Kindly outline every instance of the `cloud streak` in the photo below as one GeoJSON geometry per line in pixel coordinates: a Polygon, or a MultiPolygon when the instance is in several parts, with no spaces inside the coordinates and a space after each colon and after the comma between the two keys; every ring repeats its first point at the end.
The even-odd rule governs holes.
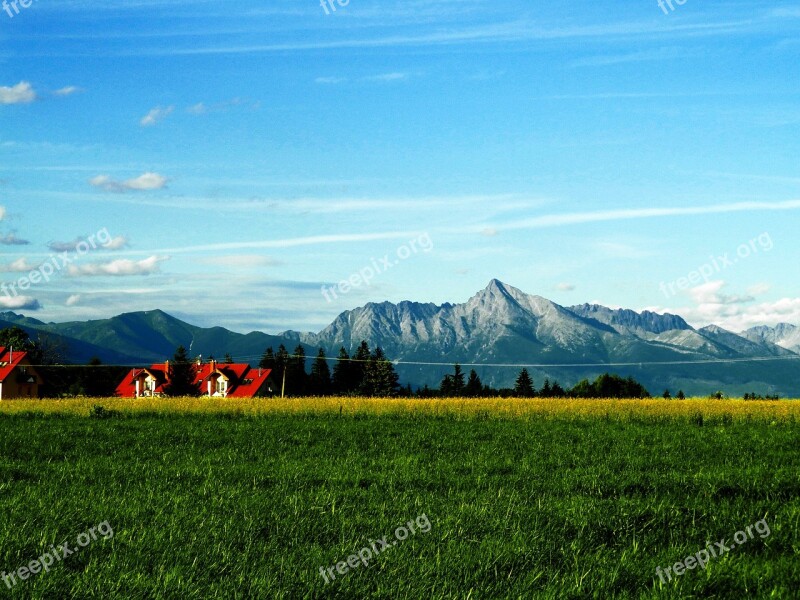
{"type": "Polygon", "coordinates": [[[107,191],[117,193],[124,193],[130,191],[150,191],[163,189],[166,187],[169,180],[164,176],[154,172],[147,172],[137,177],[122,181],[113,178],[107,175],[99,175],[89,180],[89,184],[94,187],[107,191]]]}
{"type": "MultiPolygon", "coordinates": [[[[578,225],[590,223],[610,222],[667,217],[690,216],[747,212],[791,211],[800,209],[800,200],[790,200],[778,202],[747,202],[689,207],[671,207],[580,212],[544,215],[527,219],[522,219],[502,224],[491,225],[496,229],[503,230],[511,230],[532,229],[578,225]]],[[[485,226],[473,231],[481,232],[485,226]]]]}
{"type": "MultiPolygon", "coordinates": [[[[29,245],[30,241],[17,237],[16,232],[11,232],[4,235],[0,235],[0,245],[11,246],[16,246],[29,245]]],[[[0,208],[0,220],[2,220],[2,213],[1,215],[2,208],[0,208]]]]}
{"type": "Polygon", "coordinates": [[[167,118],[171,114],[174,112],[174,106],[169,106],[164,108],[158,107],[151,109],[145,116],[140,119],[140,125],[143,127],[150,127],[155,125],[167,118]]]}

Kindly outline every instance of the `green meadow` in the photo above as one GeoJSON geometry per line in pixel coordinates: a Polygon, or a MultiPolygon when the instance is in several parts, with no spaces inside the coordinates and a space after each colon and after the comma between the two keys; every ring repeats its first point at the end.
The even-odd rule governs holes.
{"type": "Polygon", "coordinates": [[[656,419],[439,417],[426,415],[114,415],[22,414],[0,416],[0,570],[11,574],[66,541],[75,546],[77,537],[103,522],[113,529],[113,537],[99,537],[43,571],[9,585],[0,582],[0,598],[412,598],[796,598],[800,587],[800,423],[763,421],[741,422],[656,419]],[[756,536],[721,556],[662,583],[655,573],[720,540],[731,542],[735,533],[761,520],[769,524],[769,536],[756,536]],[[384,537],[398,542],[340,575],[335,566],[384,537]],[[424,515],[431,527],[396,541],[395,530],[424,515]]]}

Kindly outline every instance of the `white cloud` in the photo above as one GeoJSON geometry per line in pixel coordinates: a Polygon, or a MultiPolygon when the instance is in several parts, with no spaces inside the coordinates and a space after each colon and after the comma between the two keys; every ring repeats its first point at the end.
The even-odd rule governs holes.
{"type": "Polygon", "coordinates": [[[78,93],[82,91],[82,89],[76,86],[67,86],[57,90],[53,92],[55,95],[64,97],[72,95],[78,93]]]}
{"type": "Polygon", "coordinates": [[[0,221],[1,221],[5,218],[6,212],[6,211],[5,207],[1,206],[0,207],[0,221]]]}
{"type": "Polygon", "coordinates": [[[18,84],[10,87],[0,86],[0,104],[20,104],[31,103],[37,99],[37,95],[30,83],[23,81],[18,84]]]}
{"type": "Polygon", "coordinates": [[[25,273],[30,272],[38,268],[38,266],[28,262],[26,258],[21,258],[17,260],[9,263],[0,263],[0,272],[7,273],[25,273]]]}
{"type": "Polygon", "coordinates": [[[174,106],[169,106],[165,108],[159,106],[150,110],[140,121],[140,125],[144,127],[153,126],[167,117],[174,111],[174,106]]]}
{"type": "Polygon", "coordinates": [[[68,270],[70,276],[76,277],[83,276],[125,276],[148,275],[159,272],[159,263],[169,259],[169,256],[159,256],[155,255],[145,259],[137,261],[126,259],[122,259],[105,262],[98,262],[82,265],[71,265],[68,270]]]}
{"type": "Polygon", "coordinates": [[[725,287],[726,283],[720,279],[703,284],[689,290],[689,294],[696,303],[702,306],[746,304],[756,300],[753,296],[747,296],[727,295],[720,292],[725,287]]]}
{"type": "Polygon", "coordinates": [[[199,115],[206,114],[208,111],[208,107],[204,103],[200,102],[188,108],[187,110],[190,114],[199,115]]]}
{"type": "Polygon", "coordinates": [[[122,193],[129,191],[148,191],[157,190],[165,188],[169,180],[165,177],[155,172],[147,172],[137,177],[123,181],[115,179],[107,175],[99,175],[89,180],[89,184],[109,192],[122,193]]]}
{"type": "MultiPolygon", "coordinates": [[[[710,324],[714,324],[734,332],[739,332],[754,326],[765,325],[773,326],[779,323],[791,323],[800,325],[800,298],[783,298],[775,301],[757,303],[754,293],[747,296],[728,295],[720,292],[726,285],[724,281],[713,281],[688,291],[695,303],[693,306],[669,308],[653,307],[647,309],[660,313],[667,312],[680,315],[695,327],[702,327],[710,324]]],[[[766,290],[762,283],[759,290],[766,290]]],[[[756,291],[752,287],[749,292],[756,291]]]]}
{"type": "Polygon", "coordinates": [[[65,303],[66,306],[71,307],[76,305],[80,302],[81,298],[81,294],[75,294],[70,296],[69,297],[65,303]]]}
{"type": "Polygon", "coordinates": [[[2,295],[0,298],[0,308],[3,308],[13,310],[38,310],[42,308],[41,304],[35,298],[24,296],[17,296],[13,297],[2,295]]]}
{"type": "Polygon", "coordinates": [[[576,290],[576,286],[572,284],[566,283],[560,283],[555,286],[556,291],[569,292],[576,290]]]}
{"type": "Polygon", "coordinates": [[[108,250],[112,251],[126,248],[128,244],[128,238],[124,236],[119,236],[111,238],[109,242],[103,245],[96,245],[101,242],[99,233],[105,232],[107,236],[110,236],[106,228],[97,234],[89,237],[78,237],[71,241],[64,242],[58,241],[53,241],[48,244],[48,248],[53,252],[58,252],[58,253],[79,251],[80,255],[86,253],[89,248],[99,250],[108,250]],[[87,247],[84,250],[83,246],[87,247]]]}
{"type": "Polygon", "coordinates": [[[110,242],[100,247],[111,251],[124,249],[128,246],[129,240],[126,236],[118,236],[113,238],[110,242]]]}

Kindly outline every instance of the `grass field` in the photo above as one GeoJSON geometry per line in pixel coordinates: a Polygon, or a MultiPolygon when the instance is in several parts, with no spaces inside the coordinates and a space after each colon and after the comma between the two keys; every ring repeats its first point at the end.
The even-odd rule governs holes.
{"type": "Polygon", "coordinates": [[[78,551],[9,588],[0,581],[1,597],[31,598],[796,598],[800,583],[800,402],[515,400],[396,400],[318,399],[240,401],[236,400],[92,400],[0,402],[0,570],[11,573],[66,541],[78,551]],[[729,547],[735,534],[760,521],[768,525],[769,535],[756,534],[729,552],[662,584],[656,572],[724,539],[729,547]],[[335,567],[385,536],[389,546],[342,575],[335,567]],[[88,531],[104,522],[114,535],[89,541],[88,531]],[[404,525],[408,536],[400,542],[394,532],[404,525]]]}

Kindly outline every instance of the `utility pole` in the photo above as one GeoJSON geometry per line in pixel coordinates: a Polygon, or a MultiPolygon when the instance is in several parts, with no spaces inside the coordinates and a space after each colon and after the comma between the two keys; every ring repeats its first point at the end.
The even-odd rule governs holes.
{"type": "Polygon", "coordinates": [[[281,393],[281,397],[283,400],[284,396],[286,379],[286,367],[284,367],[282,384],[281,393]]]}

